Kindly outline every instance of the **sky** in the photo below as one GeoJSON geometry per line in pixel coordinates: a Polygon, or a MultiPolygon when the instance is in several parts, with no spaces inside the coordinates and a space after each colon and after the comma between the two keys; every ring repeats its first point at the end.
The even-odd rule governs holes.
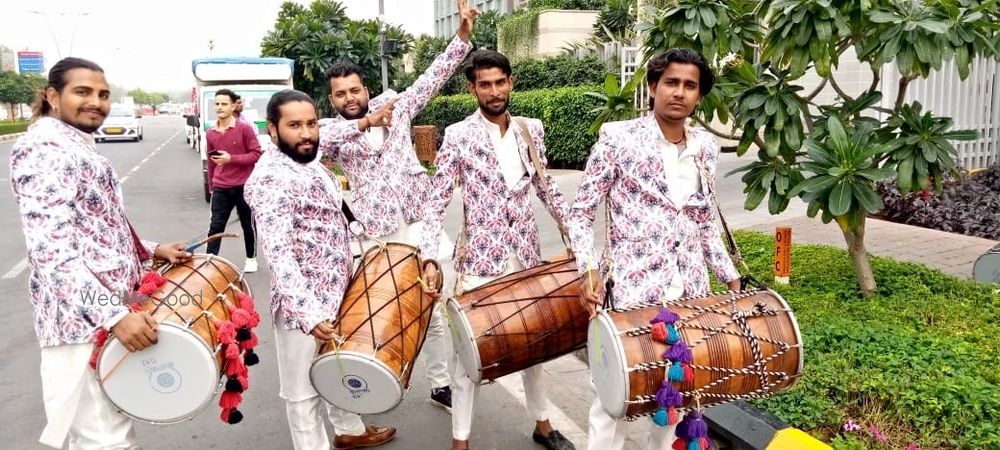
{"type": "MultiPolygon", "coordinates": [[[[5,4],[0,22],[0,43],[16,51],[43,51],[47,69],[62,57],[75,56],[92,60],[102,66],[110,83],[131,88],[140,87],[148,91],[180,91],[194,86],[190,66],[191,59],[208,56],[259,56],[260,41],[272,27],[283,0],[247,0],[243,1],[189,0],[152,1],[148,0],[35,0],[5,4]],[[209,41],[214,41],[214,49],[209,53],[209,41]]],[[[415,36],[433,33],[433,0],[385,0],[386,21],[400,26],[415,36]]],[[[340,0],[351,18],[360,19],[378,17],[378,0],[340,0]]],[[[296,3],[309,4],[308,0],[296,0],[296,3]]]]}

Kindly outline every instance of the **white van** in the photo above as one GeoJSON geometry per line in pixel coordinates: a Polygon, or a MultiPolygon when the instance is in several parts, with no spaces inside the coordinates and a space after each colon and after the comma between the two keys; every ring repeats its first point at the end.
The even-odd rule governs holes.
{"type": "Polygon", "coordinates": [[[192,62],[192,70],[196,84],[193,101],[197,102],[198,115],[187,115],[188,133],[190,144],[201,154],[204,194],[206,202],[210,201],[210,193],[208,189],[208,176],[205,132],[214,125],[216,118],[214,102],[216,90],[227,88],[233,91],[243,99],[243,118],[257,125],[257,136],[262,148],[270,143],[266,123],[266,106],[272,95],[284,89],[293,89],[294,63],[292,59],[269,57],[239,57],[237,58],[215,58],[197,59],[192,62]]]}

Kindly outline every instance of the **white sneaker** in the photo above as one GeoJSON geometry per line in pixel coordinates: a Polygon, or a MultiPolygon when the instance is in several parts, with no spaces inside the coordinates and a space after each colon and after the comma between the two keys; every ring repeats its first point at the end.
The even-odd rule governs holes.
{"type": "Polygon", "coordinates": [[[243,271],[245,273],[252,273],[258,271],[258,264],[256,258],[247,258],[245,264],[243,271]]]}

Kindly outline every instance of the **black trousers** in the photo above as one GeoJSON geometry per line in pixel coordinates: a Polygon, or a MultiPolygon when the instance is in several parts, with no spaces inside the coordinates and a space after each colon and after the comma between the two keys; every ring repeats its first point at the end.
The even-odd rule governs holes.
{"type": "MultiPolygon", "coordinates": [[[[212,215],[208,235],[225,232],[227,223],[235,206],[243,232],[247,258],[255,257],[255,237],[251,209],[243,197],[244,191],[243,185],[229,188],[214,188],[211,197],[211,209],[212,215]]],[[[218,255],[221,245],[221,239],[212,241],[207,244],[207,252],[214,255],[218,255]]]]}

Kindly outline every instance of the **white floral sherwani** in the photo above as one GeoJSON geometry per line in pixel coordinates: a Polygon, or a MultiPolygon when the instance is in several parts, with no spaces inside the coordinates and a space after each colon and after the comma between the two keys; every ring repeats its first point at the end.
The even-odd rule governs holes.
{"type": "Polygon", "coordinates": [[[638,119],[604,124],[601,129],[599,139],[592,150],[567,223],[581,274],[598,267],[601,255],[595,254],[592,224],[598,204],[607,196],[611,213],[610,234],[610,256],[614,283],[613,294],[616,307],[627,307],[642,302],[660,300],[678,270],[683,280],[685,295],[697,295],[709,292],[706,263],[712,266],[718,279],[724,283],[740,277],[721,241],[708,192],[708,177],[714,179],[719,148],[713,136],[701,128],[687,128],[688,146],[700,146],[696,160],[703,173],[698,191],[680,205],[671,202],[658,144],[663,135],[652,115],[638,119]]]}
{"type": "MultiPolygon", "coordinates": [[[[471,44],[455,37],[446,49],[416,81],[412,86],[399,95],[393,113],[392,124],[381,148],[372,148],[363,134],[342,144],[330,138],[333,125],[343,121],[341,117],[321,121],[320,150],[340,164],[353,190],[352,211],[364,226],[366,233],[378,237],[389,235],[396,231],[401,219],[410,224],[421,219],[421,209],[414,206],[423,203],[428,191],[429,178],[416,156],[411,139],[411,121],[450,77],[472,48],[471,44]]],[[[370,100],[369,111],[375,111],[395,96],[395,92],[388,92],[370,100]]]]}
{"type": "MultiPolygon", "coordinates": [[[[93,137],[55,118],[42,117],[12,147],[10,159],[11,187],[20,212],[30,269],[29,285],[35,332],[42,347],[93,342],[98,328],[127,311],[124,301],[97,302],[99,296],[122,295],[132,291],[139,281],[141,265],[133,237],[125,215],[121,186],[111,163],[96,151],[93,137]]],[[[156,243],[141,242],[149,256],[153,254],[156,243]]]]}
{"type": "MultiPolygon", "coordinates": [[[[341,207],[343,200],[340,187],[321,164],[299,164],[272,145],[265,151],[245,185],[245,197],[253,212],[263,251],[269,263],[271,274],[271,313],[274,318],[281,310],[285,329],[298,329],[307,334],[319,323],[325,320],[336,320],[344,292],[351,275],[351,253],[348,245],[349,235],[341,207]]],[[[344,135],[358,134],[355,121],[341,123],[336,127],[337,141],[342,141],[344,135]]]]}
{"type": "MultiPolygon", "coordinates": [[[[456,256],[456,272],[463,274],[483,277],[503,274],[507,265],[509,252],[513,250],[524,267],[534,267],[540,263],[540,247],[534,214],[529,201],[529,186],[533,183],[538,196],[550,213],[562,220],[568,213],[568,205],[550,175],[544,182],[529,158],[528,145],[524,140],[516,122],[512,119],[507,133],[514,133],[521,159],[526,171],[513,188],[508,188],[498,162],[485,124],[486,118],[478,111],[446,129],[444,141],[435,161],[437,171],[431,181],[433,190],[428,197],[423,240],[421,249],[424,255],[435,255],[446,208],[452,197],[456,178],[461,183],[465,216],[464,224],[465,242],[464,254],[456,256]]],[[[542,166],[546,165],[543,125],[539,119],[524,118],[542,166]]]]}

